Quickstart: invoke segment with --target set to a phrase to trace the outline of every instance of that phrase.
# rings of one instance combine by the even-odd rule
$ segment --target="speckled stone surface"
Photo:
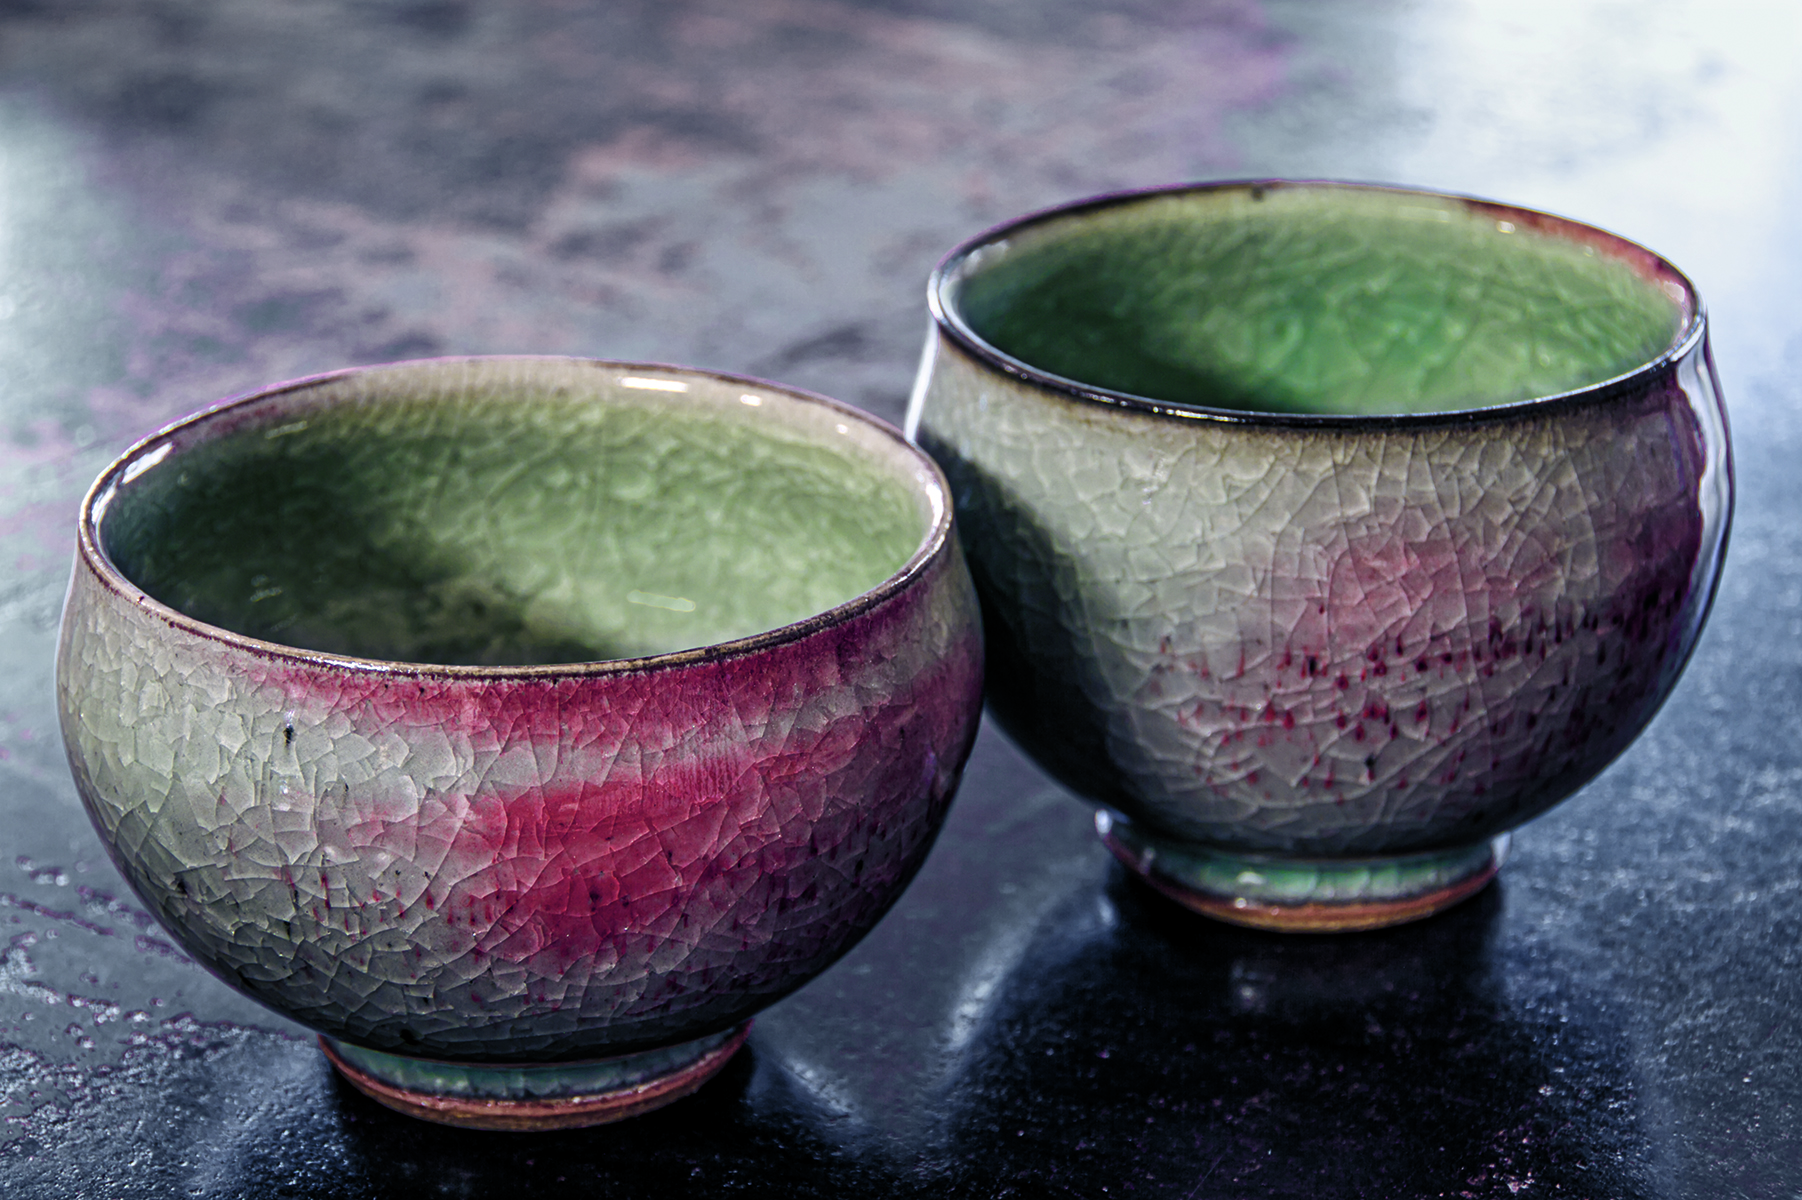
[[[371,369],[249,399],[149,439],[95,484],[65,616],[58,677],[64,737],[82,797],[116,861],[165,927],[197,959],[239,989],[316,1030],[372,1048],[438,1059],[537,1062],[644,1050],[720,1032],[808,980],[863,935],[919,867],[954,793],[979,713],[983,658],[976,608],[937,475],[887,427],[803,398],[736,380],[576,362],[491,359]],[[165,561],[168,590],[229,606],[256,581],[211,579],[212,555],[176,551],[212,534],[154,518],[252,452],[270,485],[308,494],[290,445],[344,423],[399,476],[358,527],[405,521],[422,497],[474,492],[502,525],[572,492],[596,519],[555,539],[565,563],[584,559],[586,537],[659,535],[663,507],[743,502],[761,459],[822,444],[840,515],[868,504],[865,541],[887,558],[878,578],[814,570],[849,593],[776,629],[736,630],[689,653],[566,665],[465,667],[346,658],[245,638],[150,601],[105,548],[129,544],[140,561]],[[722,424],[711,438],[736,445],[743,476],[695,480],[680,453],[635,460],[625,483],[670,492],[648,519],[611,495],[622,476],[603,455],[583,487],[547,473],[548,501],[504,469],[508,495],[497,494],[482,468],[500,444],[530,455],[541,422],[570,442],[611,421],[678,435],[701,419]],[[481,546],[493,531],[429,518],[394,536],[389,558],[434,537],[457,549]],[[689,570],[734,573],[717,558],[772,559],[716,513],[721,541],[703,541]],[[329,601],[353,583],[336,574],[300,624],[355,632],[369,620],[359,608],[335,617]],[[791,460],[762,488],[771,503],[822,485]],[[446,466],[427,471],[415,450],[420,429],[456,447]],[[726,597],[693,588],[697,617],[732,620]],[[911,512],[911,538],[881,537],[895,499]],[[590,589],[640,580],[608,555]],[[497,587],[533,577],[505,555],[486,575]],[[188,503],[190,523],[226,522],[218,506]],[[337,472],[353,480],[375,473],[341,449]],[[645,377],[684,389],[647,405]],[[822,531],[791,521],[785,536],[826,543]],[[510,427],[497,433],[486,405],[506,401]],[[663,537],[662,553],[681,571],[682,545]],[[380,577],[383,555],[364,553],[362,572]],[[230,540],[255,560],[255,545],[229,525]]]
[[[460,1196],[1019,1197],[1792,1200],[1802,1175],[1802,560],[1801,157],[1802,11],[1740,0],[1607,2],[1015,0],[630,0],[601,4],[71,0],[0,5],[0,313],[0,976],[0,1194],[27,1200]],[[136,436],[206,399],[317,371],[423,353],[561,353],[698,364],[786,380],[899,418],[927,324],[920,291],[936,259],[960,240],[1019,213],[1114,188],[1267,175],[1381,180],[1504,198],[1618,230],[1679,262],[1707,297],[1721,382],[1732,408],[1739,496],[1722,590],[1689,668],[1646,734],[1575,797],[1521,828],[1499,881],[1467,905],[1415,926],[1339,938],[1277,938],[1190,917],[1133,886],[1096,840],[1089,810],[986,728],[934,851],[889,917],[830,971],[760,1014],[744,1051],[695,1097],[615,1127],[531,1137],[443,1130],[390,1113],[336,1080],[311,1037],[188,962],[126,889],[81,810],[56,731],[52,663],[82,490]]]

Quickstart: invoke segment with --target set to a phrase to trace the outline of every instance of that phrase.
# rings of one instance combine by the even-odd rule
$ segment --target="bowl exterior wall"
[[[503,677],[363,667],[211,637],[118,590],[78,559],[63,626],[57,670],[63,732],[79,789],[100,834],[140,897],[194,957],[241,991],[328,1035],[384,1050],[441,1059],[531,1061],[600,1056],[690,1039],[730,1026],[821,972],[876,922],[921,864],[953,795],[980,716],[983,653],[976,601],[954,538],[896,595],[799,638],[753,651],[640,669]]]
[[[1475,843],[1532,817],[1581,786],[1631,743],[1672,688],[1698,636],[1720,571],[1733,494],[1725,418],[1704,337],[1668,367],[1603,400],[1546,403],[1429,421],[1346,424],[1219,419],[1099,402],[1002,372],[934,329],[909,425],[948,475],[986,619],[991,709],[1011,736],[1066,785],[1175,839],[1278,854],[1374,854]]]

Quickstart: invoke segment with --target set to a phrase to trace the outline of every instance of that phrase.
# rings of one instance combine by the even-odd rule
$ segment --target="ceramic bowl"
[[[880,918],[922,862],[950,802],[978,720],[983,666],[979,619],[939,471],[893,429],[844,405],[765,383],[684,369],[567,359],[500,358],[420,362],[346,371],[277,387],[212,409],[150,436],[108,468],[85,499],[57,666],[62,726],[79,792],[117,865],[186,951],[232,986],[315,1030],[350,1081],[391,1106],[447,1122],[505,1129],[593,1123],[649,1108],[698,1087],[739,1045],[749,1016],[825,969]]]
[[[1722,562],[1733,497],[1727,428],[1695,288],[1665,260],[1621,238],[1545,214],[1453,196],[1352,185],[1263,181],[1117,195],[1027,218],[969,241],[944,260],[929,285],[934,320],[908,426],[949,475],[987,624],[991,708],[1009,734],[1063,783],[1098,804],[1103,837],[1129,867],[1191,907],[1228,920],[1283,929],[1356,929],[1421,917],[1474,892],[1496,871],[1508,831],[1571,794],[1629,745],[1671,690],[1701,630]]]

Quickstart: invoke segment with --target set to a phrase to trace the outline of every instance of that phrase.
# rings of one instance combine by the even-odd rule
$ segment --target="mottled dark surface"
[[[778,1195],[1795,1197],[1802,1189],[1802,737],[1802,271],[1801,11],[1782,2],[1517,3],[804,0],[456,3],[449,0],[12,0],[0,5],[0,966],[0,1196]],[[1421,926],[1334,940],[1276,939],[1191,920],[1126,884],[1089,831],[1087,814],[987,734],[943,837],[904,901],[850,957],[760,1018],[747,1052],[696,1098],[619,1128],[541,1136],[446,1132],[387,1114],[336,1082],[310,1041],[185,963],[126,894],[78,808],[55,731],[50,665],[79,491],[136,434],[218,396],[315,369],[431,353],[539,351],[672,360],[775,376],[898,415],[924,328],[923,278],[940,251],[989,222],[1106,187],[1268,172],[1391,180],[1551,208],[1652,244],[1693,275],[1709,305],[1739,453],[1740,503],[1720,604],[1687,675],[1644,739],[1575,799],[1522,830],[1500,884],[1477,902]]]

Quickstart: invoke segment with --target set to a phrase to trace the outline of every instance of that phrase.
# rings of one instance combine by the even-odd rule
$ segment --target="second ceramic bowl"
[[[949,475],[987,622],[991,707],[1008,733],[1065,784],[1102,806],[1099,824],[1115,853],[1160,889],[1225,920],[1286,929],[1355,929],[1420,917],[1470,894],[1495,872],[1507,832],[1582,786],[1631,742],[1671,690],[1700,632],[1719,574],[1733,499],[1728,439],[1700,303],[1689,281],[1659,257],[1614,235],[1540,213],[1452,196],[1350,185],[1257,182],[1119,195],[1031,217],[976,238],[947,257],[930,282],[934,323],[908,426]]]
[[[980,625],[940,473],[892,429],[836,403],[761,382],[668,367],[559,359],[475,359],[362,368],[275,388],[207,411],[140,442],[107,470],[85,500],[57,667],[62,726],[79,791],[114,859],[148,907],[194,957],[234,987],[320,1032],[338,1069],[381,1102],[431,1119],[490,1128],[535,1128],[606,1121],[675,1099],[719,1069],[743,1039],[748,1017],[826,968],[878,920],[920,865],[946,812],[977,726],[982,676]]]

